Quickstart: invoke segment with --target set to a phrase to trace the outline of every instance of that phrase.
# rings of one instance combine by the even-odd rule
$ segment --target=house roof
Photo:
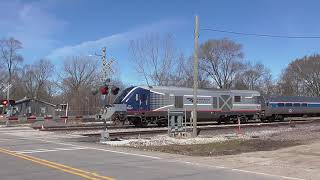
[[[15,104],[19,104],[29,101],[37,101],[44,104],[54,107],[56,107],[56,105],[42,100],[34,98],[30,98],[24,97],[25,98],[16,101]]]

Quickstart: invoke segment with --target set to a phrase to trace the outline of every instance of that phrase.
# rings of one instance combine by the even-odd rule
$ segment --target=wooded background
[[[87,56],[67,57],[63,58],[63,64],[56,66],[48,59],[40,59],[31,64],[24,63],[24,59],[20,51],[23,47],[23,43],[13,37],[9,38],[4,38],[0,40],[0,82],[5,83],[10,83],[13,85],[10,95],[10,99],[18,100],[25,97],[32,98],[36,98],[56,104],[65,103],[69,103],[70,110],[79,115],[96,113],[101,106],[101,96],[91,94],[92,89],[99,88],[102,65],[100,59]],[[200,45],[199,58],[200,56],[199,84],[199,88],[220,89],[241,89],[258,90],[265,96],[274,95],[320,96],[320,54],[307,55],[297,59],[293,59],[283,71],[279,77],[273,77],[270,68],[263,64],[254,60],[247,60],[243,49],[243,45],[228,38],[222,39],[209,39]],[[129,46],[129,52],[136,68],[136,72],[141,75],[147,85],[192,87],[193,83],[193,54],[186,55],[175,44],[173,36],[170,34],[163,36],[156,34],[149,34],[142,38],[131,40]],[[124,88],[130,84],[123,84],[119,75],[121,72],[117,66],[116,71],[111,78],[120,88]],[[1,92],[1,97],[5,100],[6,94]]]

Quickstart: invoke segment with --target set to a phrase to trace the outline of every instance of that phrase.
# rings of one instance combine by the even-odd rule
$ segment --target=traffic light
[[[113,95],[117,95],[119,92],[120,88],[113,86],[115,87],[112,87],[111,91]]]
[[[101,94],[106,95],[108,94],[109,88],[108,86],[104,86],[100,88]]]
[[[5,99],[1,101],[1,104],[4,106],[8,106],[9,103],[8,100]]]

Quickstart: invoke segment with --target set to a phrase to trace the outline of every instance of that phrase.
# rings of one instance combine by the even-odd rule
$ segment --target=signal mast
[[[102,47],[102,55],[95,54],[97,55],[95,56],[101,56],[102,60],[102,69],[101,78],[102,84],[100,87],[100,92],[104,97],[104,102],[103,107],[97,117],[98,117],[99,120],[103,120],[104,124],[104,128],[102,132],[101,131],[101,136],[100,141],[103,142],[108,140],[109,138],[109,134],[107,130],[107,126],[106,122],[107,120],[111,120],[111,118],[115,111],[115,108],[111,106],[110,98],[110,94],[117,95],[120,89],[120,88],[112,84],[111,79],[111,74],[115,72],[112,68],[112,64],[116,61],[112,59],[109,61],[107,61],[106,54],[106,47]]]

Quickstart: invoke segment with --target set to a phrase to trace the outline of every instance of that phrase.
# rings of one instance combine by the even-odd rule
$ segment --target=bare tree
[[[73,58],[66,59],[64,62],[63,75],[64,79],[64,83],[68,86],[69,90],[74,91],[72,92],[77,92],[81,86],[90,86],[96,79],[97,71],[97,61],[91,58],[83,57],[71,57]]]
[[[314,55],[310,56],[306,56],[300,59],[297,59],[289,64],[287,68],[285,69],[279,82],[279,87],[281,94],[290,95],[301,95],[316,96],[320,96],[320,71],[319,73],[320,65],[320,55]]]
[[[272,76],[270,70],[261,63],[254,64],[254,65],[249,62],[247,62],[243,67],[241,71],[237,73],[237,75],[235,79],[235,88],[238,89],[260,90],[263,94],[268,94],[272,93]]]
[[[17,67],[17,65],[23,61],[22,55],[18,54],[18,50],[22,49],[22,43],[19,41],[13,38],[8,38],[10,39],[1,39],[0,42],[0,57],[3,64],[5,64],[5,69],[7,69],[8,73],[8,82],[11,83],[11,80],[13,72]]]
[[[232,87],[235,76],[239,71],[241,69],[243,57],[244,55],[242,51],[242,45],[228,39],[221,39],[219,40],[209,40],[200,46],[200,67],[213,81],[218,88],[223,89],[229,89]]]
[[[54,70],[54,66],[50,61],[45,59],[41,59],[34,64],[35,69],[34,71],[35,79],[37,83],[37,87],[35,95],[35,97],[46,95],[49,95],[50,97],[52,82],[50,81],[50,77],[51,77]]]
[[[176,49],[173,44],[173,39],[171,35],[167,35],[163,38],[160,38],[159,35],[151,34],[144,37],[130,42],[130,51],[135,62],[137,67],[137,72],[144,77],[147,84],[153,83],[155,85],[168,85],[174,69],[175,69]]]
[[[31,65],[25,65],[20,71],[19,79],[17,81],[16,85],[17,87],[19,83],[23,84],[23,87],[25,92],[25,96],[35,98],[39,98],[45,100],[50,100],[52,95],[51,92],[53,84],[51,77],[54,70],[54,65],[48,60],[42,59],[40,60],[35,62]]]
[[[303,87],[303,83],[298,79],[297,78],[296,73],[293,72],[287,69],[285,70],[283,70],[283,71],[280,78],[277,83],[276,90],[277,93],[283,95],[289,96],[294,95],[304,94],[305,93],[301,91],[304,89],[300,87]]]
[[[193,87],[193,78],[194,74],[193,69],[194,68],[193,61],[193,57],[185,58],[183,54],[182,53],[178,59],[178,65],[175,71],[170,79],[171,79],[171,81],[170,85],[178,86],[183,87]],[[207,78],[204,71],[200,69],[199,74],[198,80],[199,86],[197,87],[202,88],[208,88],[210,87],[210,83]]]
[[[92,87],[96,87],[99,82],[99,78],[97,70],[98,61],[92,58],[86,57],[73,57],[71,58],[67,58],[64,62],[63,72],[61,75],[62,83],[61,81],[59,85],[64,95],[63,95],[62,99],[70,104],[70,107],[74,114],[82,114],[90,112],[90,106],[93,106],[92,102],[93,103],[99,102],[98,97],[92,95],[91,92]]]

